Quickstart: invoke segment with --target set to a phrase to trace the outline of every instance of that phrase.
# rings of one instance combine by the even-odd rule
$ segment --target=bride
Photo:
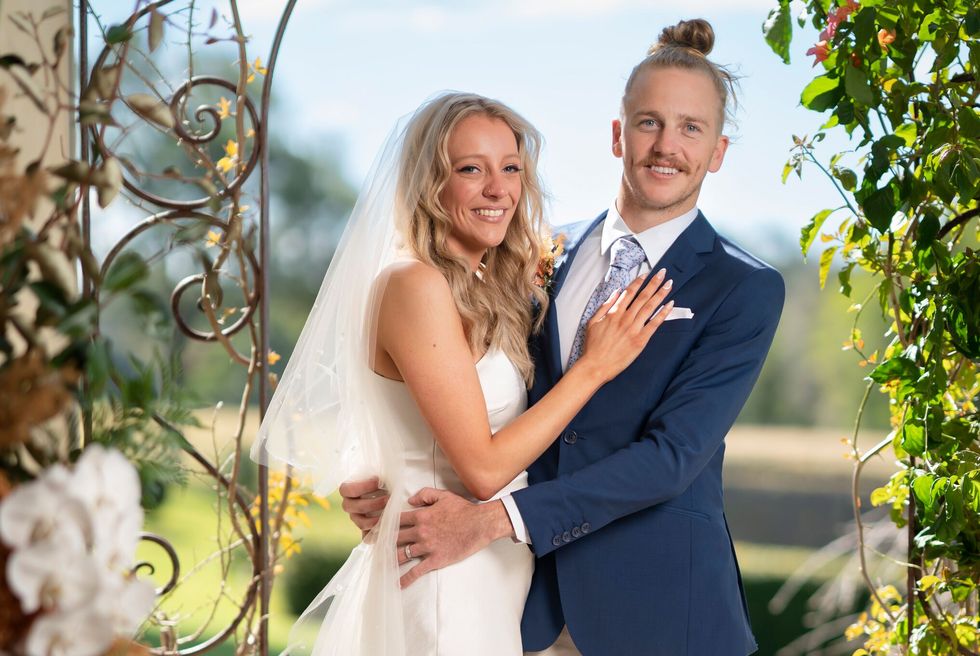
[[[407,499],[421,487],[442,487],[474,500],[490,500],[526,485],[525,468],[543,452],[597,390],[632,362],[671,309],[660,305],[669,290],[661,270],[645,288],[639,278],[606,301],[582,330],[584,352],[542,401],[527,409],[526,390],[534,371],[526,339],[540,324],[549,297],[535,282],[541,240],[542,194],[536,171],[541,137],[528,122],[500,102],[472,94],[444,93],[422,105],[391,137],[369,176],[310,315],[271,402],[251,454],[261,463],[276,459],[313,476],[318,493],[331,493],[343,480],[378,476],[390,495],[376,525],[296,623],[288,652],[322,656],[521,655],[520,622],[534,560],[526,546],[504,539],[458,563],[425,576],[402,591],[398,577],[426,554],[396,544],[400,511],[408,509]]]

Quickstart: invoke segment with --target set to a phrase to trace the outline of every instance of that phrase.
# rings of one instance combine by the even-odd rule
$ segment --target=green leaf
[[[894,197],[894,192],[890,183],[884,187],[875,191],[865,198],[862,204],[862,208],[866,216],[874,228],[883,233],[888,230],[896,210],[896,205]]]
[[[854,191],[857,185],[857,174],[852,170],[845,167],[837,167],[834,171],[834,175],[841,183],[844,189],[848,191]]]
[[[855,262],[850,262],[838,272],[838,279],[840,284],[840,288],[839,290],[842,295],[846,297],[851,297],[852,287],[850,283],[851,276],[856,264]]]
[[[833,261],[834,256],[838,250],[838,247],[831,247],[824,250],[820,257],[819,272],[819,278],[820,288],[823,289],[825,285],[830,266]]]
[[[87,338],[95,332],[97,323],[98,309],[95,303],[90,299],[82,299],[71,306],[57,325],[57,330],[68,337],[75,339],[82,339]]]
[[[901,447],[909,454],[915,456],[923,455],[925,445],[925,433],[923,427],[918,425],[907,422],[902,426],[901,441]]]
[[[874,95],[867,76],[863,70],[852,65],[845,66],[845,90],[850,98],[864,105],[874,105]]]
[[[936,32],[938,28],[937,22],[941,20],[943,11],[942,9],[936,9],[926,17],[921,23],[919,31],[917,35],[918,40],[926,42],[931,41],[935,38]]]
[[[915,478],[912,483],[911,487],[916,499],[921,505],[927,509],[932,508],[934,501],[932,492],[934,479],[932,475],[928,474],[923,474]]]
[[[914,144],[917,134],[917,124],[913,122],[904,123],[894,130],[894,134],[904,139],[906,147],[910,147]]]
[[[870,503],[876,507],[886,503],[891,498],[891,494],[887,487],[878,487],[870,494]]]
[[[880,384],[884,384],[893,380],[900,379],[914,379],[918,377],[918,369],[913,361],[904,356],[900,356],[886,360],[879,365],[870,373],[869,377],[874,381]]]
[[[957,117],[959,128],[959,134],[962,139],[976,139],[980,138],[980,110],[965,106],[960,108]]]
[[[111,45],[126,42],[132,38],[132,32],[128,26],[124,25],[113,25],[106,31],[106,43]]]
[[[808,224],[801,230],[800,243],[801,251],[805,258],[815,238],[826,219],[833,213],[834,209],[824,209],[813,216]]]
[[[975,6],[967,11],[964,22],[964,28],[968,36],[974,36],[980,33],[980,7]]]
[[[782,0],[778,8],[771,10],[762,28],[766,43],[786,64],[790,64],[790,44],[792,37],[792,27],[790,13],[790,4],[788,0]]]
[[[121,255],[114,261],[103,282],[103,289],[112,292],[123,290],[131,287],[146,277],[149,272],[146,262],[136,253],[128,252]]]
[[[940,223],[938,217],[932,213],[928,213],[923,216],[919,222],[916,234],[916,249],[921,250],[927,249],[931,247],[934,240],[940,229]]]
[[[88,395],[93,398],[101,396],[107,383],[112,360],[109,355],[109,345],[105,339],[100,337],[89,344],[86,362],[86,378],[88,382]]]
[[[820,112],[824,111],[835,105],[841,97],[840,82],[840,78],[833,78],[826,75],[822,75],[811,81],[804,89],[801,95],[801,103],[809,109]]]

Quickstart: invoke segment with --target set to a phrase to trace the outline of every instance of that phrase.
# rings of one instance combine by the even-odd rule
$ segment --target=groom
[[[494,540],[508,536],[528,543],[537,559],[522,623],[523,645],[529,654],[563,655],[744,656],[756,650],[734,552],[723,509],[722,474],[724,439],[753,387],[773,338],[785,295],[780,274],[717,234],[696,206],[705,175],[720,169],[729,140],[722,133],[731,76],[705,57],[714,35],[705,21],[685,21],[664,33],[708,33],[708,43],[664,44],[635,68],[626,86],[620,119],[612,122],[612,152],[623,161],[623,177],[613,206],[593,221],[569,228],[569,252],[554,277],[545,328],[531,343],[537,374],[528,401],[537,401],[560,377],[577,354],[575,335],[597,287],[617,268],[630,269],[625,280],[666,266],[676,308],[636,361],[599,391],[528,471],[530,486],[498,501],[477,505],[443,490],[423,489],[411,502],[424,508],[403,518],[422,539],[412,549],[426,557],[403,577],[403,585],[476,552]],[[361,497],[375,490],[376,482],[344,484],[344,507],[362,529],[369,528],[381,501]]]

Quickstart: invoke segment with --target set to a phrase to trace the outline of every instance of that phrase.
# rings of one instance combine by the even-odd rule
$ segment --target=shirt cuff
[[[531,544],[531,539],[528,533],[527,529],[520,512],[511,494],[508,494],[500,498],[511,522],[515,534],[514,541],[527,544]]]

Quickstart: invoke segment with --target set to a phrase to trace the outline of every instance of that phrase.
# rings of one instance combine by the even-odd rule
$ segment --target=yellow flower
[[[279,354],[274,351],[270,351],[267,359],[269,366],[274,365],[282,358]]]
[[[253,70],[258,73],[264,75],[267,73],[267,69],[262,65],[261,58],[258,56],[252,66]]]
[[[216,246],[220,242],[221,234],[214,230],[209,230],[206,239],[206,247],[211,247]]]
[[[235,159],[227,157],[223,157],[218,161],[216,165],[222,172],[222,173],[226,173],[232,169],[235,165]]]
[[[223,119],[231,116],[230,107],[230,102],[226,97],[221,97],[219,101],[219,110],[218,108],[219,117]]]
[[[233,140],[229,139],[225,145],[224,149],[226,156],[222,158],[217,162],[217,166],[223,173],[227,173],[237,164],[238,158],[238,144]]]

